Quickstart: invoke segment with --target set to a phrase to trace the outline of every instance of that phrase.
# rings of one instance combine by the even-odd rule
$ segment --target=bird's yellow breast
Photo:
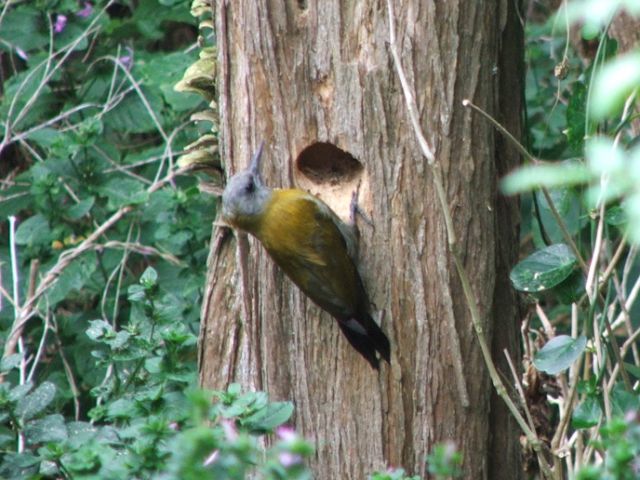
[[[297,189],[274,190],[253,233],[261,242],[274,260],[294,282],[313,300],[323,308],[338,317],[348,316],[364,307],[366,297],[354,262],[349,254],[347,246],[348,242],[338,225],[340,221],[326,205],[308,193]]]

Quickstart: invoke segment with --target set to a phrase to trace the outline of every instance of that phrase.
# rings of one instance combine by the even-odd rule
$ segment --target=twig
[[[516,390],[520,396],[521,404],[527,418],[527,420],[532,431],[535,431],[535,424],[531,415],[530,410],[528,406],[526,398],[521,382],[511,358],[509,354],[507,349],[503,349],[503,353],[506,359],[514,380],[514,383]]]

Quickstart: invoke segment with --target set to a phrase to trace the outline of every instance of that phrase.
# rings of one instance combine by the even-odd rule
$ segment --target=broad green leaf
[[[290,402],[277,402],[269,404],[249,417],[242,419],[241,424],[252,431],[259,432],[267,432],[284,423],[290,418],[293,412],[293,404]]]
[[[49,404],[53,401],[56,392],[56,388],[54,384],[50,382],[43,382],[34,390],[21,400],[18,404],[16,411],[19,416],[26,420],[32,418],[46,409]]]
[[[617,383],[614,387],[611,393],[612,413],[615,415],[624,416],[630,412],[637,412],[640,408],[640,396],[635,392],[628,392],[621,383]]]
[[[626,212],[620,205],[616,205],[611,207],[607,208],[605,215],[605,220],[608,225],[619,227],[624,225],[628,222],[628,218]]]
[[[128,293],[128,300],[133,303],[138,302],[144,301],[146,297],[144,286],[135,284],[129,286],[127,293]]]
[[[104,427],[99,429],[87,422],[70,422],[66,425],[68,432],[70,448],[79,448],[81,445],[90,441],[97,436],[106,431]],[[117,436],[115,438],[109,439],[108,437],[103,439],[105,443],[114,443],[118,441]]]
[[[135,417],[137,410],[135,401],[131,399],[121,398],[109,404],[108,409],[108,416],[113,419],[120,418],[126,418]]]
[[[590,180],[592,176],[589,170],[584,164],[576,162],[562,162],[564,163],[531,165],[520,168],[509,174],[501,181],[501,189],[506,195],[511,195],[533,190],[542,187],[551,188],[584,184]]]
[[[114,332],[112,325],[105,321],[100,319],[101,320],[94,320],[90,321],[90,327],[86,331],[86,335],[90,338],[95,341],[102,341],[105,336],[113,337],[115,333]]]
[[[634,364],[624,362],[624,366],[626,371],[630,374],[637,379],[640,379],[640,367],[639,367]]]
[[[41,457],[32,453],[29,451],[25,451],[21,453],[13,452],[3,452],[2,465],[2,472],[3,478],[12,479],[22,479],[41,478],[35,474],[37,474],[39,465],[41,461]]]
[[[74,478],[78,477],[87,478],[88,475],[77,475],[77,473],[83,472],[88,474],[91,471],[95,470],[100,463],[98,448],[92,445],[86,445],[77,450],[63,456],[61,461],[66,470],[76,474],[71,476]]]
[[[197,60],[196,55],[188,55],[181,51],[159,56],[154,56],[149,60],[144,62],[140,62],[140,73],[143,77],[146,85],[155,85],[162,93],[166,102],[176,111],[192,110],[203,102],[202,98],[196,95],[179,92],[174,91],[173,87],[182,77],[185,71],[191,64]]]
[[[56,114],[59,99],[52,91],[48,84],[41,86],[44,74],[44,69],[40,69],[37,74],[29,76],[30,71],[21,72],[11,77],[5,81],[3,94],[0,98],[0,117],[4,122],[8,120],[12,123],[12,128],[16,131],[22,131],[42,122],[42,118],[48,118]],[[20,114],[20,119],[16,124],[15,122]],[[4,27],[4,21],[1,26]]]
[[[536,368],[551,375],[555,375],[570,367],[577,358],[582,354],[586,347],[587,340],[584,335],[574,339],[566,335],[559,335],[547,342],[544,347],[535,354],[533,362]]]
[[[51,442],[61,442],[67,439],[67,429],[62,415],[58,414],[54,414],[29,422],[25,426],[24,433],[26,441],[31,445],[40,443]]]
[[[581,199],[575,189],[571,188],[554,188],[548,192],[554,207],[562,219],[565,227],[570,235],[575,235],[580,229],[582,224],[581,219]],[[536,245],[545,245],[542,241],[539,222],[541,222],[545,233],[550,240],[550,243],[561,243],[564,238],[560,227],[545,196],[540,190],[535,193],[539,209],[539,218],[533,215],[534,227],[534,234],[537,241]],[[539,239],[536,235],[540,235]]]
[[[599,404],[597,398],[589,396],[575,408],[572,417],[572,427],[579,429],[589,428],[597,425],[600,419],[602,412]]]
[[[30,245],[47,243],[51,241],[51,231],[48,220],[42,214],[36,214],[19,224],[19,225],[16,231],[15,240],[18,245]]]
[[[243,394],[237,398],[233,399],[231,403],[227,406],[225,406],[221,409],[221,413],[223,417],[228,418],[237,417],[241,415],[246,413],[255,401],[255,392],[248,392]]]
[[[10,401],[20,401],[26,397],[26,396],[31,390],[34,386],[32,382],[27,382],[23,384],[18,385],[11,389],[8,396]]]
[[[589,167],[594,174],[598,176],[603,174],[616,175],[624,174],[625,167],[625,156],[622,150],[614,144],[613,140],[607,137],[595,137],[588,140],[585,147],[585,154]]]
[[[575,269],[569,277],[553,288],[552,292],[560,303],[567,305],[572,303],[578,301],[585,292],[586,279],[583,273],[580,269]]]
[[[623,54],[607,63],[601,70],[596,73],[593,91],[590,97],[590,110],[591,116],[598,120],[617,115],[622,109],[626,100],[640,85],[640,52]]]
[[[86,198],[78,203],[69,208],[66,213],[68,217],[75,220],[79,219],[88,213],[94,204],[95,200],[95,197],[91,196]]]
[[[112,110],[105,114],[104,119],[104,126],[122,133],[147,133],[157,130],[156,120],[162,124],[162,115],[163,101],[157,89],[142,88],[141,93],[144,97],[145,101],[144,103],[137,92],[131,92]],[[152,111],[155,118],[155,121],[152,115]]]
[[[113,178],[99,189],[100,193],[109,198],[109,206],[112,210],[127,205],[143,203],[147,200],[148,196],[145,186],[142,182],[129,178]]]
[[[47,298],[52,305],[64,300],[73,291],[80,292],[85,286],[97,268],[95,259],[88,255],[84,255],[74,261],[64,270],[48,293]]]
[[[570,276],[577,262],[576,258],[567,245],[563,244],[555,244],[535,252],[517,264],[512,270],[510,276],[511,281],[515,289],[526,292],[538,292],[550,289],[559,284]]]
[[[125,330],[120,330],[116,333],[115,337],[107,342],[113,350],[119,350],[126,346],[131,336],[129,332]]]
[[[24,355],[20,353],[16,353],[1,359],[0,364],[0,372],[7,372],[12,369],[18,367]]]
[[[140,279],[140,283],[143,287],[147,289],[152,287],[157,284],[157,274],[156,270],[152,267],[148,267],[143,273]]]
[[[0,30],[0,44],[1,48],[6,49],[8,45],[14,48],[18,48],[27,53],[33,50],[41,48],[48,44],[48,38],[45,13],[40,9],[23,4],[16,8],[8,8],[4,16]]]

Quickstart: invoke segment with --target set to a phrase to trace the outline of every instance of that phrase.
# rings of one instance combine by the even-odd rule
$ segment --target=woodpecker
[[[252,235],[259,240],[273,260],[296,285],[315,303],[334,317],[349,342],[376,370],[380,367],[376,351],[388,364],[390,361],[390,344],[388,338],[369,314],[369,301],[356,265],[356,242],[352,231],[322,200],[301,189],[273,189],[263,184],[260,174],[260,164],[263,147],[263,142],[254,156],[248,168],[230,178],[222,196],[222,219],[228,225]]]

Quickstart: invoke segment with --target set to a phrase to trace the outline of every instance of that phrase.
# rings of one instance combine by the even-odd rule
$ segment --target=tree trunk
[[[377,372],[346,342],[334,320],[314,305],[277,269],[258,242],[250,238],[244,275],[242,242],[221,227],[214,231],[203,314],[200,363],[202,385],[211,388],[225,388],[232,380],[250,389],[266,390],[274,400],[291,400],[296,404],[295,428],[317,445],[313,467],[317,479],[364,479],[375,470],[400,465],[410,472],[425,476],[425,456],[436,443],[451,440],[464,455],[464,478],[519,478],[518,433],[499,402],[490,414],[492,389],[448,248],[445,229],[429,169],[419,151],[410,123],[400,85],[388,49],[388,18],[385,0],[267,1],[216,1],[216,25],[219,53],[220,150],[229,175],[244,168],[261,139],[266,141],[262,171],[267,184],[274,187],[298,186],[319,195],[344,219],[353,191],[359,188],[359,202],[373,223],[360,222],[360,269],[372,303],[372,313],[392,341],[392,360]],[[416,91],[422,124],[441,164],[457,234],[489,338],[499,322],[495,357],[503,359],[502,348],[508,348],[517,362],[517,320],[514,297],[508,285],[508,269],[514,262],[517,243],[517,202],[498,197],[497,177],[517,163],[513,149],[498,139],[489,123],[461,107],[465,97],[504,120],[516,137],[520,131],[522,33],[511,2],[398,0],[394,2],[398,43],[409,82]],[[452,310],[460,339],[469,407],[464,408],[455,379],[455,348],[446,320]]]

